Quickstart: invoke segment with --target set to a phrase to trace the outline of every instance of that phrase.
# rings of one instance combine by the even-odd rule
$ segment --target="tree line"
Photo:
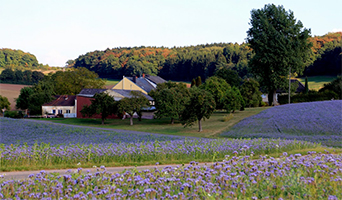
[[[107,49],[103,51],[93,51],[80,56],[74,60],[69,60],[66,64],[70,67],[84,67],[99,74],[100,77],[121,79],[123,75],[128,76],[138,75],[143,73],[153,75],[158,75],[167,80],[184,81],[190,81],[199,76],[204,80],[209,77],[214,75],[216,71],[225,68],[236,71],[241,78],[246,78],[254,76],[251,70],[248,66],[248,63],[254,55],[253,50],[249,43],[236,44],[230,43],[214,43],[210,44],[182,47],[176,47],[170,48],[158,47],[135,47]],[[303,75],[336,75],[341,74],[341,69],[340,65],[341,61],[341,45],[342,31],[335,33],[329,33],[323,36],[308,37],[307,40],[313,44],[308,53],[309,57],[305,62],[305,70]]]
[[[19,69],[13,70],[11,68],[7,68],[3,70],[0,75],[0,81],[1,83],[20,84],[31,85],[37,83],[44,78],[44,74],[42,72],[36,71],[27,70],[23,71]]]
[[[104,88],[105,82],[103,79],[99,79],[97,74],[88,70],[84,68],[79,68],[66,71],[59,71],[55,73],[51,73],[38,82],[31,87],[25,87],[20,90],[20,94],[16,101],[16,108],[24,110],[29,110],[31,115],[42,115],[42,105],[53,100],[55,95],[75,95],[79,93],[82,89],[87,88]]]

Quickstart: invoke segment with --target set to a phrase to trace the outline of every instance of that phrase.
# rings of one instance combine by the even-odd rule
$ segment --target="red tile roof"
[[[56,99],[50,102],[43,104],[43,106],[75,106],[75,103],[76,95],[56,95],[55,97]]]

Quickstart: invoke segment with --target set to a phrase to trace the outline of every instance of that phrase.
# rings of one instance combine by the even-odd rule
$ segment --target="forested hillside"
[[[13,70],[19,69],[17,70],[40,69],[44,69],[49,67],[50,66],[46,65],[39,64],[37,59],[35,55],[28,53],[25,52],[21,50],[15,50],[7,48],[4,48],[0,49],[0,68],[9,68]]]
[[[314,44],[312,48],[313,52],[311,63],[305,70],[304,75],[310,76],[319,75],[336,75],[341,74],[342,62],[342,32],[338,32],[334,33],[329,33],[323,36],[319,36],[313,37],[309,40]]]
[[[226,67],[236,69],[242,77],[247,76],[247,66],[248,60],[252,55],[251,49],[246,44],[218,43],[210,44],[185,47],[164,48],[148,47],[120,48],[107,49],[104,51],[98,51],[90,52],[84,55],[79,56],[75,61],[68,61],[69,67],[85,67],[98,73],[101,77],[112,78],[122,78],[123,75],[127,76],[138,75],[142,73],[154,75],[159,75],[166,79],[190,81],[195,77],[200,76],[204,79],[213,75],[216,69]]]
[[[162,48],[152,47],[115,48],[98,51],[90,52],[80,56],[74,60],[68,61],[69,67],[85,67],[92,71],[97,72],[101,77],[110,78],[121,78],[123,75],[128,76],[143,74],[159,75],[165,79],[170,80],[174,80],[191,81],[194,77],[201,76],[203,80],[213,75],[216,70],[225,67],[230,68],[237,71],[241,78],[250,76],[248,69],[248,60],[253,56],[252,51],[246,43],[241,44],[225,43],[216,43],[210,44],[185,47]],[[304,75],[334,75],[341,74],[341,45],[342,31],[335,33],[329,33],[323,36],[319,36],[311,37],[310,40],[313,44],[311,58],[307,63],[307,68]]]

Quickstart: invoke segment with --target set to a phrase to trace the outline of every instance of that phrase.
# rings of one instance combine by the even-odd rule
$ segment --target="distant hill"
[[[4,48],[0,49],[0,68],[9,68],[13,70],[17,69],[24,70],[29,70],[46,69],[50,67],[47,65],[39,64],[37,59],[36,56],[30,53],[25,52],[21,50],[16,50],[7,48]]]

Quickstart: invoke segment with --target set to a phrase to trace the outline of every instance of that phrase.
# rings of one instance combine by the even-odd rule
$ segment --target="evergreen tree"
[[[199,87],[202,83],[201,76],[198,76],[196,79],[196,86]]]

